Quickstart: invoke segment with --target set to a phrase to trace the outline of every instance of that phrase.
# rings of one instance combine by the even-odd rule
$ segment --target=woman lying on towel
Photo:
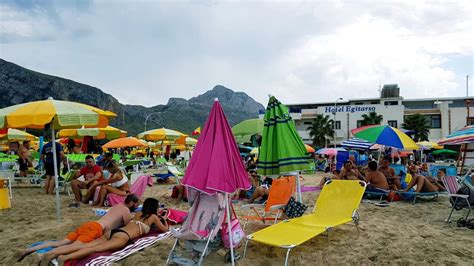
[[[60,265],[64,265],[67,260],[80,259],[97,252],[115,251],[123,248],[130,244],[138,237],[149,233],[151,227],[155,227],[160,233],[168,231],[168,225],[165,219],[158,216],[159,206],[158,200],[151,198],[147,198],[144,202],[143,207],[141,212],[137,212],[132,220],[125,227],[114,229],[106,233],[100,238],[94,241],[88,243],[81,249],[75,252],[65,255],[58,256],[58,261]],[[49,261],[42,262],[42,265],[48,265]]]
[[[423,176],[419,174],[416,167],[409,167],[408,171],[412,175],[412,179],[405,190],[402,191],[407,192],[416,185],[417,186],[415,192],[433,192],[444,191],[446,190],[442,183],[441,178],[445,176],[445,171],[446,170],[442,169],[439,170],[437,175],[438,179]]]
[[[113,161],[112,163],[107,164],[106,169],[110,174],[109,178],[99,183],[104,183],[100,187],[99,195],[97,199],[94,203],[94,206],[102,207],[106,198],[108,193],[112,193],[121,196],[125,196],[130,193],[130,187],[128,183],[128,178],[119,167],[117,163]]]

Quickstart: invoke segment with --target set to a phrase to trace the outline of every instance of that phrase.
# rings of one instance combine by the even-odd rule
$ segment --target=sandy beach
[[[474,257],[474,230],[456,227],[455,223],[448,225],[444,222],[450,210],[450,206],[447,196],[441,196],[435,201],[429,202],[421,201],[414,205],[409,202],[396,202],[385,208],[376,206],[372,203],[364,201],[359,210],[361,219],[360,233],[350,224],[336,228],[331,235],[330,241],[324,236],[317,237],[292,250],[290,257],[290,265],[318,265],[323,264],[336,265],[340,264],[373,265],[393,263],[400,264],[445,264],[472,265]],[[0,247],[0,265],[30,265],[33,259],[29,257],[17,264],[12,257],[16,249],[38,241],[53,239],[61,239],[70,231],[83,222],[97,219],[91,207],[83,205],[76,210],[67,207],[74,197],[61,195],[62,223],[58,224],[55,219],[55,210],[54,197],[45,195],[41,188],[13,188],[12,208],[0,211],[0,230],[1,234]],[[246,259],[239,260],[238,265],[284,265],[285,250],[250,242]],[[174,239],[170,238],[118,262],[121,265],[164,265]],[[171,185],[156,185],[146,190],[145,197],[156,197],[168,207],[184,210],[188,209],[187,203],[178,203],[169,198]],[[224,265],[223,252],[217,252],[209,256],[205,261],[205,265]],[[312,210],[319,191],[302,193],[304,202],[309,205],[308,212]],[[303,184],[309,186],[318,185],[321,175],[306,175]],[[259,226],[248,226],[247,233],[258,230]],[[466,212],[455,212],[453,216],[456,220]],[[237,251],[243,255],[243,247]],[[237,203],[236,209],[240,215],[239,208]]]

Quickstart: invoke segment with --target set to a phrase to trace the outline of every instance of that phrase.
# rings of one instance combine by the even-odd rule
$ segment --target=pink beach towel
[[[152,245],[159,241],[168,237],[171,235],[170,232],[160,234],[156,231],[151,230],[149,233],[134,240],[134,243],[129,245],[122,249],[114,252],[104,252],[96,253],[92,254],[85,258],[78,260],[67,261],[66,265],[70,266],[99,265],[109,265],[122,259],[134,253]]]
[[[143,175],[143,176],[138,177],[136,181],[132,184],[130,189],[131,193],[135,193],[137,197],[141,198],[147,186],[153,186],[153,180],[151,176],[147,175]],[[108,204],[111,208],[113,206],[124,202],[125,197],[114,194],[108,194],[107,197]]]

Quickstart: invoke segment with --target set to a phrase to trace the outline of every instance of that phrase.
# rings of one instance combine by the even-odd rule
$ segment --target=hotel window
[[[385,100],[384,105],[398,105],[398,101],[386,101]]]
[[[362,127],[362,124],[363,120],[357,120],[356,128],[357,126],[357,128]]]
[[[396,128],[398,127],[398,123],[397,120],[388,120],[388,125],[392,127]]]
[[[441,128],[441,115],[431,115],[427,117],[429,122],[430,127],[433,128]]]
[[[335,121],[335,128],[336,130],[340,130],[341,128],[341,121]]]

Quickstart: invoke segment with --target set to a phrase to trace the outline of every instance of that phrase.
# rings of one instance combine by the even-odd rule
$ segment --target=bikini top
[[[139,228],[139,234],[141,235],[148,234],[150,230],[150,226],[140,221],[132,221],[136,223]]]

